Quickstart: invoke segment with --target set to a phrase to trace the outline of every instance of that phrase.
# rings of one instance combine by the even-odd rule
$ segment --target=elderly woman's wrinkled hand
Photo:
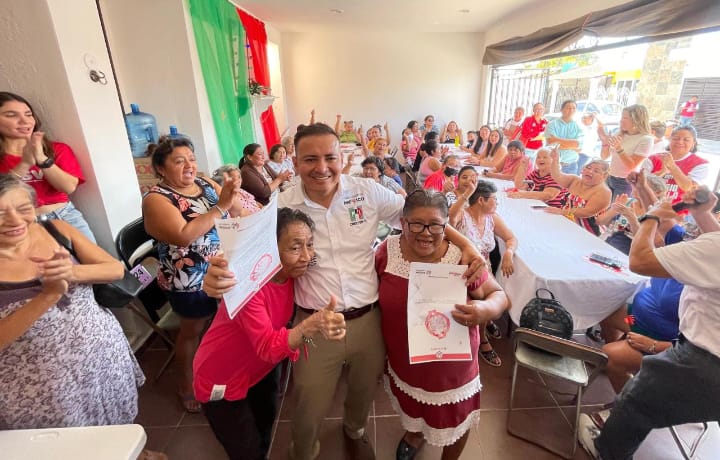
[[[203,280],[202,289],[209,297],[220,298],[225,293],[231,290],[237,283],[235,276],[232,272],[228,270],[228,262],[221,253],[209,259],[210,265],[206,274]]]
[[[466,280],[466,285],[470,285],[482,277],[484,273],[488,268],[486,260],[480,255],[476,253],[467,253],[463,251],[461,262],[461,264],[469,264],[468,269],[463,274],[463,276]]]
[[[57,248],[50,258],[30,257],[30,259],[38,265],[38,273],[42,286],[42,292],[47,294],[62,295],[66,293],[70,282],[74,281],[73,263],[70,254],[63,248]]]

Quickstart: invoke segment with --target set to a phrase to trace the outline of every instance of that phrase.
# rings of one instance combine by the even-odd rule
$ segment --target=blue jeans
[[[51,219],[62,220],[70,224],[84,234],[88,239],[96,244],[96,240],[89,226],[81,212],[69,201],[65,206],[45,214],[42,217],[49,220]]]
[[[612,198],[613,202],[618,195],[625,194],[629,196],[632,194],[632,187],[630,183],[624,178],[617,177],[613,176],[608,176],[607,183],[608,186],[612,192]]]
[[[579,153],[579,157],[578,159],[577,166],[578,172],[581,171],[584,167],[589,161],[591,157],[590,155],[587,155],[583,153]]]
[[[690,117],[680,116],[679,118],[680,126],[686,126],[691,125],[694,117]]]
[[[577,175],[579,170],[578,167],[578,162],[576,161],[577,162],[562,164],[561,167],[561,172],[565,174],[568,174]]]
[[[625,385],[600,435],[594,442],[602,460],[629,460],[651,430],[688,423],[696,423],[708,421],[717,421],[720,417],[720,358],[703,349],[697,347],[681,336],[679,341],[671,348],[659,354],[643,357],[641,371]]]

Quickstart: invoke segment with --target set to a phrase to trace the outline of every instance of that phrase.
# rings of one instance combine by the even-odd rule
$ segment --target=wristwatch
[[[55,164],[55,160],[53,158],[49,158],[49,156],[46,160],[41,163],[38,163],[37,166],[41,169],[45,169],[49,168]]]
[[[660,221],[660,219],[658,216],[647,214],[645,214],[638,218],[638,222],[641,223],[645,221],[646,220],[653,220],[657,222],[659,225]]]

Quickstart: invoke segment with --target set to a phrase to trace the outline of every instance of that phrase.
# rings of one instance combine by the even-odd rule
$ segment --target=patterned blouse
[[[579,196],[573,194],[566,190],[559,194],[557,198],[561,201],[562,204],[561,209],[571,209],[584,208],[587,204],[587,200]],[[592,217],[578,218],[572,218],[576,223],[598,237],[600,234],[600,228],[596,221],[596,216],[590,216]]]
[[[0,430],[15,429],[31,429],[122,424],[132,423],[137,414],[137,387],[144,383],[145,378],[135,358],[121,327],[112,313],[95,302],[91,285],[71,284],[66,294],[35,321],[29,329],[0,353],[0,426]],[[42,288],[38,279],[24,282],[0,282],[0,319],[7,318],[40,293]]]
[[[158,274],[158,282],[162,288],[170,291],[191,292],[201,290],[202,281],[209,267],[208,259],[218,253],[220,246],[220,241],[215,226],[186,247],[160,242],[159,255],[161,264]],[[209,212],[211,208],[217,204],[219,198],[213,186],[202,178],[196,178],[195,183],[200,187],[201,193],[196,196],[181,195],[175,191],[158,184],[152,187],[149,193],[158,193],[168,198],[174,206],[179,209],[184,219],[188,222],[203,214]]]

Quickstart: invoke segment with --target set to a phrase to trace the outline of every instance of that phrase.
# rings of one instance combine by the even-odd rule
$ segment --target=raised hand
[[[22,161],[30,165],[34,165],[42,162],[47,159],[43,149],[43,144],[44,132],[38,131],[31,134],[26,143],[23,149],[22,156]]]

